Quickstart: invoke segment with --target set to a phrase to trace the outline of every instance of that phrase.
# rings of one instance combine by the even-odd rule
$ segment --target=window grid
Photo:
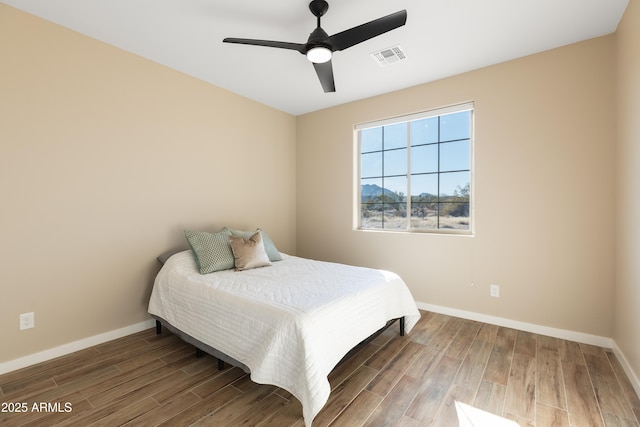
[[[410,149],[410,135],[407,138],[407,147],[400,147],[385,149],[385,134],[382,130],[382,145],[380,150],[374,150],[362,152],[361,155],[368,154],[380,153],[381,159],[381,167],[382,175],[376,176],[367,176],[366,179],[380,179],[382,184],[382,188],[385,189],[385,178],[396,178],[409,176],[410,170],[409,168],[406,174],[384,175],[385,165],[385,158],[384,153],[388,152],[406,150],[407,152],[407,167],[410,168],[410,159],[409,155]],[[383,192],[380,203],[382,206],[382,210],[384,213],[384,206],[390,203],[387,203],[384,197],[384,189]],[[382,223],[382,227],[384,230],[385,215],[383,214],[381,218]],[[365,202],[360,204],[373,205],[376,203]],[[410,217],[408,214],[407,219],[408,226],[410,221]],[[407,132],[410,134],[410,127],[407,125]],[[407,197],[407,203],[409,203],[410,197]],[[364,177],[361,177],[362,180]],[[408,180],[409,184],[410,180]]]
[[[453,228],[443,224],[442,220],[445,215],[445,206],[449,212],[466,212],[466,216],[461,216],[458,222],[463,225],[454,231],[460,232],[471,233],[471,206],[472,200],[470,192],[471,182],[472,113],[473,108],[449,111],[445,113],[428,115],[410,120],[387,123],[379,126],[362,127],[361,129],[372,129],[377,127],[381,129],[380,149],[362,151],[362,133],[358,132],[359,161],[360,171],[359,176],[360,190],[358,194],[359,219],[357,224],[360,229],[406,230],[413,231],[434,231],[441,232],[445,228]],[[468,142],[468,159],[467,168],[456,168],[442,171],[442,147],[449,143]],[[468,134],[462,138],[450,138],[443,141],[442,117],[466,111],[469,111]],[[425,172],[412,172],[412,149],[428,146],[436,146],[437,170]],[[428,142],[413,144],[412,122],[430,117],[437,119],[437,140]],[[396,151],[407,150],[406,174],[385,175],[385,153]],[[385,127],[400,123],[406,123],[406,146],[402,147],[386,148],[386,136]],[[427,193],[427,201],[418,199],[422,194],[413,196],[412,185],[414,178],[420,176],[436,176],[436,195]],[[463,188],[459,184],[452,194],[444,194],[442,178],[453,173],[468,173],[468,181]],[[363,155],[380,153],[380,175],[364,176],[361,170]],[[413,220],[419,218],[419,214],[413,212],[414,197],[416,198],[415,205],[424,206],[423,219],[427,217],[430,205],[435,206],[435,227],[414,225]],[[406,177],[406,195],[402,195],[400,191],[395,192],[396,198],[392,201],[387,195],[387,181],[391,178]],[[395,205],[400,212],[404,207],[404,228],[388,228],[387,212],[391,210]],[[361,194],[363,183],[380,181],[382,187],[378,196],[379,200],[372,196],[370,200],[365,200]],[[377,209],[375,205],[379,206],[380,215],[380,227],[367,226],[363,223],[364,217]]]

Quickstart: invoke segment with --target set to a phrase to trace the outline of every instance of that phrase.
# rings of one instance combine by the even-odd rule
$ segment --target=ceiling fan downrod
[[[312,0],[309,5],[309,8],[313,15],[317,17],[317,26],[320,27],[320,18],[327,12],[329,7],[328,3],[324,0]]]

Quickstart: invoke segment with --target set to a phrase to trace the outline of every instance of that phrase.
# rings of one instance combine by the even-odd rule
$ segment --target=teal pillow
[[[264,230],[258,229],[261,233],[264,246],[267,254],[271,262],[278,261],[283,259],[280,253],[273,242]],[[251,237],[257,230],[252,231],[248,231],[234,230],[227,227],[224,227],[222,231],[228,231],[235,236],[240,237],[248,241]]]
[[[198,268],[201,274],[205,274],[223,270],[231,269],[235,267],[235,261],[229,240],[231,233],[228,229],[217,233],[213,233],[185,230],[184,232],[191,249]]]

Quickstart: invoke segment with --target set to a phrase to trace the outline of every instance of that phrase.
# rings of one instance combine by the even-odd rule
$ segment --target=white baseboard
[[[614,340],[613,351],[616,357],[622,366],[635,391],[638,396],[640,396],[640,380],[639,378],[630,366],[624,355]]]
[[[152,319],[115,330],[100,334],[66,344],[34,354],[5,362],[0,363],[0,375],[62,356],[100,344],[129,335],[148,329],[154,326],[156,322]]]
[[[456,309],[424,303],[417,303],[418,307],[424,310],[452,316],[515,329],[572,341],[613,349],[613,340],[609,338],[566,330],[532,324],[504,318]]]

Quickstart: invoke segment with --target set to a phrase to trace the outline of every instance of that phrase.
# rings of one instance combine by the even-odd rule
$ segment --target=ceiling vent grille
[[[400,45],[395,46],[371,53],[372,58],[381,66],[385,66],[407,59],[406,55],[404,51]]]

